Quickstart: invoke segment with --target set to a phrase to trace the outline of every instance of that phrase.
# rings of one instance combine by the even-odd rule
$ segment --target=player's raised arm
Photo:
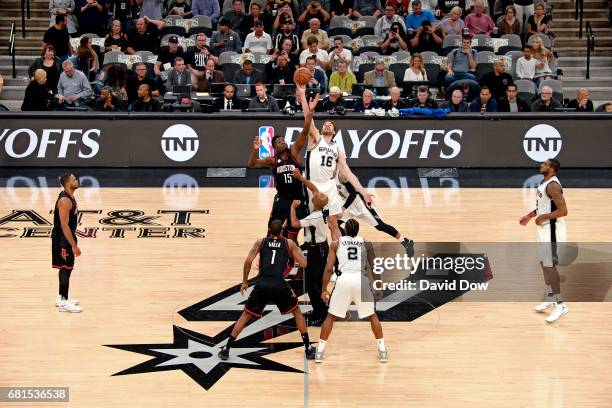
[[[326,301],[329,300],[330,294],[327,289],[328,285],[330,281],[333,268],[336,262],[336,252],[338,248],[338,241],[333,241],[330,246],[326,264],[323,276],[322,289],[322,293],[321,295],[322,299]]]
[[[296,212],[296,208],[300,206],[301,204],[302,203],[298,200],[294,200],[292,203],[290,211],[290,216],[291,226],[295,228],[301,228],[301,224],[300,221],[297,216]]]
[[[348,165],[343,151],[339,151],[338,159],[337,163],[340,170],[346,178],[355,188],[363,197],[366,204],[369,208],[373,202],[374,195],[370,193],[362,186],[357,177],[353,174]]]
[[[313,117],[314,111],[319,100],[319,93],[314,98],[307,102],[305,94],[305,86],[298,86],[296,93],[296,95],[300,100],[302,106],[308,106],[308,110],[304,109],[304,126],[302,130],[299,134],[295,142],[291,146],[291,152],[294,157],[298,157],[306,142],[308,136],[312,133],[312,129],[314,126]]]
[[[241,287],[240,291],[242,295],[248,287],[248,276],[250,272],[253,261],[259,252],[262,244],[262,239],[258,239],[253,245],[248,254],[244,262],[243,269],[243,278]]]
[[[304,269],[307,265],[307,261],[303,254],[301,250],[294,241],[288,240],[287,241],[291,255],[295,261],[297,261],[299,265]]]
[[[64,197],[59,200],[58,205],[59,214],[62,231],[68,242],[70,244],[75,257],[81,256],[81,251],[79,249],[71,231],[69,225],[70,210],[72,209],[72,202],[68,197]]]
[[[568,213],[567,207],[562,191],[560,184],[556,182],[551,182],[546,188],[546,192],[552,199],[556,206],[556,210],[546,214],[542,214],[537,217],[535,221],[536,225],[541,225],[544,221],[548,220],[555,219],[566,216]]]
[[[259,159],[259,149],[261,145],[261,141],[259,137],[255,136],[252,142],[253,149],[250,156],[249,161],[247,165],[250,168],[261,168],[272,167],[274,164],[274,157],[271,156],[263,159]]]
[[[315,185],[309,180],[308,180],[301,174],[300,170],[296,168],[293,173],[293,177],[298,180],[302,182],[313,194],[317,193],[319,191]]]

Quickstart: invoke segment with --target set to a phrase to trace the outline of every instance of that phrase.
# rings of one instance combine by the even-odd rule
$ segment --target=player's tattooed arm
[[[547,220],[555,219],[566,216],[568,213],[567,207],[560,184],[556,182],[550,182],[546,188],[546,192],[552,199],[556,206],[556,210],[550,213],[541,215],[536,218],[535,223],[540,226],[543,223]]]
[[[353,174],[348,165],[343,151],[339,151],[338,161],[337,161],[339,169],[346,178],[355,188],[363,197],[365,202],[368,207],[372,205],[373,201],[374,195],[370,193],[362,186],[357,177]]]
[[[321,296],[323,300],[328,301],[330,296],[329,290],[327,290],[331,277],[332,271],[336,261],[336,253],[338,246],[338,241],[333,241],[330,246],[328,254],[327,261],[324,272],[322,286],[322,292]]]
[[[249,161],[247,166],[250,168],[261,168],[272,167],[274,164],[274,157],[269,157],[262,159],[259,158],[259,149],[261,145],[261,141],[259,136],[254,136],[252,143],[253,149],[250,156]]]
[[[66,197],[64,197],[59,200],[58,205],[59,214],[62,231],[68,242],[71,246],[71,248],[75,256],[80,256],[81,252],[77,245],[69,226],[69,221],[70,211],[72,208],[72,203],[70,199]]]
[[[305,268],[307,264],[307,261],[302,252],[300,248],[293,241],[289,240],[287,240],[291,254],[295,261],[297,261],[299,265],[303,268]]]
[[[243,267],[243,277],[240,291],[242,295],[248,287],[248,276],[250,272],[253,261],[259,252],[262,243],[262,239],[258,239],[253,245],[250,250],[245,260]]]
[[[311,181],[304,178],[299,169],[296,168],[293,173],[293,177],[301,182],[314,194],[318,192],[319,191],[317,188]]]

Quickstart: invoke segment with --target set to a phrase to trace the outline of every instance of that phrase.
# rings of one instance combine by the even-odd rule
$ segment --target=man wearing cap
[[[167,71],[174,67],[174,62],[177,57],[184,58],[184,54],[182,50],[179,46],[179,41],[177,36],[171,36],[168,41],[168,47],[163,47],[154,66],[155,75],[160,76],[162,71]]]
[[[254,31],[248,34],[245,39],[243,53],[256,53],[271,54],[273,48],[272,44],[272,40],[270,35],[264,32],[264,24],[262,20],[257,20],[254,25]]]
[[[293,21],[290,17],[283,22],[282,27],[277,33],[274,40],[274,49],[280,52],[282,49],[282,44],[286,39],[290,39],[292,42],[291,52],[296,52],[299,46],[299,40],[297,35],[293,29]]]
[[[210,46],[214,53],[218,55],[225,51],[233,51],[239,53],[241,53],[242,43],[238,34],[229,28],[230,22],[225,19],[221,19],[218,26],[218,30],[213,33],[210,40]]]

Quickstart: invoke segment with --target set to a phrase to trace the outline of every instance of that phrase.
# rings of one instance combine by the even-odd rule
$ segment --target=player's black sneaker
[[[324,320],[324,317],[315,317],[309,320],[308,321],[308,326],[313,326],[320,327],[322,324]]]
[[[401,244],[405,249],[406,253],[408,257],[413,257],[414,253],[415,253],[414,248],[414,244],[413,240],[407,239],[405,238],[401,243]]]
[[[315,358],[316,353],[316,349],[314,346],[310,346],[308,350],[305,350],[305,355],[308,360],[314,360]]]
[[[225,361],[229,359],[229,349],[228,349],[224,347],[219,351],[218,356],[222,361]]]

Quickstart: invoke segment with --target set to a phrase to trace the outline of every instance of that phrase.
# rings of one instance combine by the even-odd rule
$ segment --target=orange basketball
[[[293,79],[296,84],[302,86],[308,84],[308,82],[312,79],[312,75],[310,71],[306,68],[304,67],[300,67],[302,68],[299,68],[295,71]]]

